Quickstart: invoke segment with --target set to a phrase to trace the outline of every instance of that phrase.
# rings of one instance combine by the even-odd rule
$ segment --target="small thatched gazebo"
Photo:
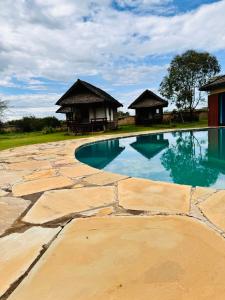
[[[135,120],[136,124],[140,124],[146,125],[150,124],[161,123],[163,119],[163,107],[167,107],[169,103],[151,91],[149,90],[145,90],[129,107],[129,109],[135,109],[136,113],[135,116]]]
[[[82,80],[78,79],[68,91],[57,101],[56,105],[60,105],[60,108],[55,112],[60,113],[65,113],[66,115],[67,125],[70,130],[74,132],[85,132],[98,131],[117,128],[118,124],[117,112],[117,108],[123,106],[123,105],[107,93],[99,88],[96,87]]]

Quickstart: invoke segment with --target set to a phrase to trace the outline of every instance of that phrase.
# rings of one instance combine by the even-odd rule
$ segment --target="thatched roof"
[[[99,88],[94,86],[89,83],[82,80],[78,79],[71,87],[56,103],[56,105],[63,105],[80,104],[84,104],[97,103],[106,102],[114,106],[118,107],[123,106],[123,105],[107,93]]]
[[[151,91],[149,90],[145,90],[129,107],[129,109],[144,108],[164,107],[166,107],[168,106],[168,102],[163,99]]]
[[[164,139],[163,136],[163,134],[160,134],[160,139],[158,140],[154,137],[157,137],[155,135],[143,136],[139,136],[137,137],[135,142],[131,143],[130,146],[140,153],[142,155],[148,159],[150,159],[152,158],[163,150],[170,145],[168,139]]]
[[[199,88],[201,89],[198,90],[203,91],[209,91],[213,90],[217,88],[225,87],[225,75],[221,75],[223,76],[218,76],[213,78],[206,84]]]
[[[63,106],[59,108],[56,112],[57,113],[67,113],[71,112],[71,107],[67,106]]]

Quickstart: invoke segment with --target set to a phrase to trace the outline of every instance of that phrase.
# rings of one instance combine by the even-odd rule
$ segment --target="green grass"
[[[186,128],[190,128],[207,127],[208,125],[208,124],[207,120],[202,120],[198,122],[179,123],[169,124],[162,124],[156,125],[149,127],[150,126],[125,125],[121,126],[118,130],[109,132],[110,134],[113,133],[117,134],[122,133],[136,132],[143,131],[155,130],[176,128],[179,129]]]
[[[87,135],[77,136],[69,135],[65,132],[59,132],[47,134],[43,134],[42,132],[33,132],[29,133],[0,133],[0,150],[26,145],[42,143],[58,141],[72,139],[83,138],[91,135],[92,134]],[[160,129],[181,128],[190,128],[203,127],[207,126],[207,121],[204,121],[188,123],[181,124],[163,125],[165,124],[151,126],[151,127],[131,125],[124,125],[119,127],[118,130],[105,133],[105,135],[110,134],[118,134],[122,133],[137,132]],[[103,135],[103,134],[97,133],[93,135]]]
[[[66,140],[74,138],[79,138],[76,136],[70,136],[63,132],[59,132],[48,134],[44,134],[41,132],[33,132],[29,133],[1,133],[0,136],[0,150],[8,149],[9,148],[27,145],[34,144],[52,142],[57,141]]]

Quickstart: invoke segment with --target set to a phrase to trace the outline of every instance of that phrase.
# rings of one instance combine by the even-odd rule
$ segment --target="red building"
[[[219,76],[214,78],[208,83],[200,88],[200,91],[207,91],[209,92],[208,101],[208,125],[211,126],[225,126],[225,75],[221,76]]]

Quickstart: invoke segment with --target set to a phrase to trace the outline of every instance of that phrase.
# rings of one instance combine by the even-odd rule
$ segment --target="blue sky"
[[[222,73],[225,73],[225,0],[219,1],[203,0],[70,0],[5,0],[0,2],[0,98],[8,101],[9,109],[5,119],[21,118],[26,115],[45,116],[54,114],[57,108],[54,104],[57,100],[73,83],[78,77],[104,89],[124,104],[124,110],[144,89],[149,88],[156,92],[173,56],[189,49],[195,49],[201,51],[208,51],[217,56],[222,68]]]

